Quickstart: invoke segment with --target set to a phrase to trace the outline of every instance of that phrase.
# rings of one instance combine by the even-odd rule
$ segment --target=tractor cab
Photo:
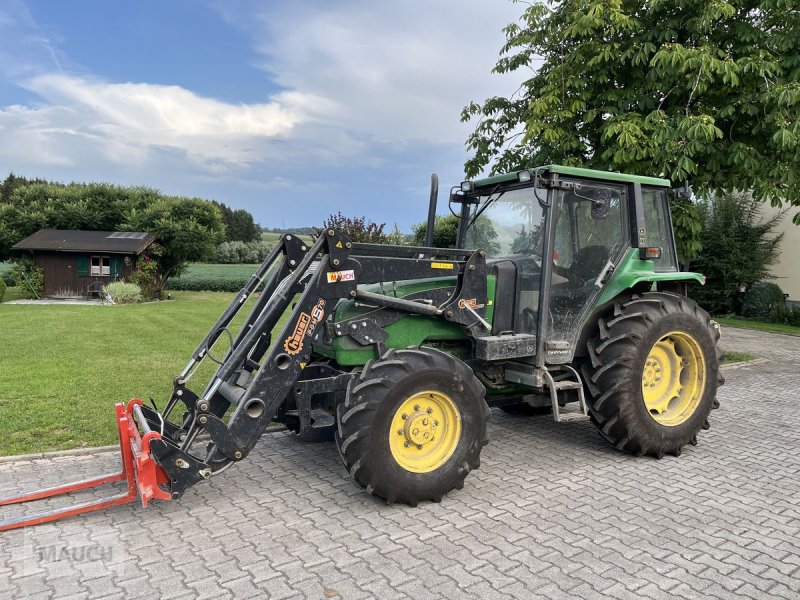
[[[603,290],[621,265],[665,272],[678,272],[667,197],[669,182],[665,180],[557,166],[551,166],[465,183],[450,199],[462,204],[458,245],[462,248],[480,248],[486,251],[490,277],[496,280],[492,334],[529,334],[537,337],[538,362],[554,364],[570,362],[581,350],[578,345],[586,318],[602,303]]]

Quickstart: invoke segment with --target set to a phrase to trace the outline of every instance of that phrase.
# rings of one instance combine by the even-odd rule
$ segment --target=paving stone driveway
[[[268,597],[273,598],[555,598],[800,598],[800,417],[796,408],[800,367],[800,338],[725,329],[723,348],[748,351],[768,360],[726,369],[727,385],[720,391],[721,409],[712,413],[712,430],[701,433],[698,447],[688,447],[680,458],[638,459],[614,452],[588,424],[556,424],[547,418],[511,418],[495,410],[481,469],[468,477],[465,489],[451,493],[441,504],[389,507],[366,495],[347,479],[332,444],[303,445],[284,433],[266,436],[248,460],[188,492],[180,501],[142,507],[129,505],[27,530],[0,534],[0,596],[11,598],[161,597],[172,598]],[[0,464],[0,493],[114,469],[114,454]]]

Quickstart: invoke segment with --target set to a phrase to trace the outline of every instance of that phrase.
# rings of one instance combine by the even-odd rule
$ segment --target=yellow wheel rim
[[[671,332],[664,336],[654,344],[646,360],[642,375],[642,390],[644,402],[651,417],[660,424],[666,426],[676,426],[685,422],[693,415],[699,404],[705,389],[706,373],[704,356],[698,342],[690,335],[684,332]]]
[[[424,391],[413,395],[401,404],[393,417],[389,434],[390,450],[397,463],[406,470],[416,473],[425,473],[433,471],[446,462],[454,452],[461,437],[461,417],[454,401],[446,394],[436,391]]]

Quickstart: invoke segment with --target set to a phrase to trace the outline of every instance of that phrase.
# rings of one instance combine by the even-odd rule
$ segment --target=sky
[[[463,180],[463,165],[468,156],[464,143],[472,126],[460,123],[460,109],[470,101],[514,93],[523,77],[491,74],[504,38],[501,28],[521,15],[524,7],[509,0],[306,0],[300,3],[257,0],[138,0],[132,3],[103,0],[0,0],[0,178],[9,173],[61,181],[97,181],[155,187],[166,193],[215,199],[235,208],[247,208],[264,227],[318,226],[331,213],[366,217],[406,231],[426,217],[431,172],[441,177],[440,212],[445,211],[447,189]]]

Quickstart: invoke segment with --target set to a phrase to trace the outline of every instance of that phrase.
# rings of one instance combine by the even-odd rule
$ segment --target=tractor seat
[[[571,283],[571,287],[582,287],[584,284],[597,278],[609,259],[610,255],[610,250],[607,246],[601,245],[591,245],[580,249],[576,254],[572,263],[568,269],[568,278]]]

